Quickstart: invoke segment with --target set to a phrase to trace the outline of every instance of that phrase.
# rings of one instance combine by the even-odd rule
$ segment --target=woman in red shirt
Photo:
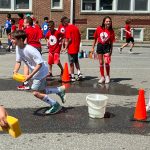
[[[103,20],[102,25],[97,27],[97,28],[94,34],[94,41],[92,46],[92,50],[90,51],[94,52],[94,48],[97,42],[97,48],[96,52],[97,52],[100,65],[100,69],[101,79],[97,82],[100,83],[104,83],[102,82],[109,83],[110,81],[110,62],[112,53],[113,45],[114,40],[115,42],[115,37],[114,30],[112,28],[112,21],[110,17],[108,16],[106,16]],[[104,65],[105,63],[106,75],[107,76],[104,76]]]

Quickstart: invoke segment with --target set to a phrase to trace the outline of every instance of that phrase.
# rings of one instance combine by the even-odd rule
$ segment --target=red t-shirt
[[[61,23],[58,28],[58,31],[63,34],[64,38],[65,36],[65,28]]]
[[[66,39],[71,39],[71,41],[68,47],[68,54],[77,54],[79,51],[80,43],[81,39],[81,35],[79,31],[78,27],[74,26],[76,25],[70,24],[65,28],[66,30],[66,34],[65,35]]]
[[[62,36],[62,32],[61,34],[60,32],[56,30],[52,31],[54,32],[48,31],[45,37],[48,39],[49,52],[54,53],[60,53],[61,47],[60,40]]]
[[[24,19],[19,19],[18,25],[18,29],[21,30],[23,30],[24,24]]]
[[[43,33],[39,25],[35,24],[34,26],[36,30],[37,28],[37,30],[39,34],[39,39],[42,39],[43,37]]]
[[[15,30],[17,29],[16,25],[12,25],[11,30],[11,32],[17,31]]]
[[[25,30],[25,31],[27,35],[27,44],[28,44],[36,48],[41,48],[41,45],[39,37],[39,33],[36,28],[32,27],[33,26],[28,26]]]
[[[94,34],[94,38],[98,40],[98,43],[104,44],[108,43],[109,44],[114,42],[115,41],[115,37],[114,30],[107,29],[103,29],[100,25],[99,28],[98,26]]]
[[[131,30],[130,25],[126,24],[125,26],[125,30],[129,31],[131,33],[126,32],[125,35],[126,35],[126,39],[131,38],[132,37],[131,32]]]

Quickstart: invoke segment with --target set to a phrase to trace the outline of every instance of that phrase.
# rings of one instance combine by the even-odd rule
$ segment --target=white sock
[[[27,85],[28,85],[28,81],[26,81],[22,84]]]
[[[74,78],[76,76],[73,74],[71,74],[71,77]]]
[[[43,99],[43,101],[51,105],[52,106],[57,103],[56,102],[56,101],[50,98],[46,95],[45,96]]]
[[[55,93],[56,94],[60,92],[58,88],[46,88],[45,90],[46,94],[51,94]]]
[[[80,72],[81,74],[80,70],[77,70],[79,76]]]

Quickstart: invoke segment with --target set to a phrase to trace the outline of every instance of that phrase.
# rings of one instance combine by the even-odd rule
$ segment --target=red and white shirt
[[[64,35],[65,37],[65,32],[66,32],[65,28],[61,23],[58,28],[58,31]]]
[[[46,35],[46,37],[48,40],[49,52],[52,53],[60,53],[61,47],[60,40],[62,37],[63,36],[62,33],[61,33],[57,30],[55,30],[52,32],[49,30]]]
[[[106,29],[107,28],[103,29],[100,25],[99,28],[98,26],[94,34],[94,38],[97,39],[98,43],[105,44],[109,44],[114,42],[115,41],[115,37],[114,30]]]

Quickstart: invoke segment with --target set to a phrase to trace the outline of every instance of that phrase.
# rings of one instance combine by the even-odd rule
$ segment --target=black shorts
[[[104,44],[98,43],[97,46],[97,53],[100,54],[110,53],[111,45],[109,44]]]
[[[131,37],[126,39],[126,43],[130,43],[130,42],[134,43],[134,39],[135,38]]]
[[[9,35],[7,34],[11,33],[11,29],[6,29],[6,34]]]
[[[70,64],[73,63],[78,63],[78,53],[76,54],[68,54],[68,59]]]

